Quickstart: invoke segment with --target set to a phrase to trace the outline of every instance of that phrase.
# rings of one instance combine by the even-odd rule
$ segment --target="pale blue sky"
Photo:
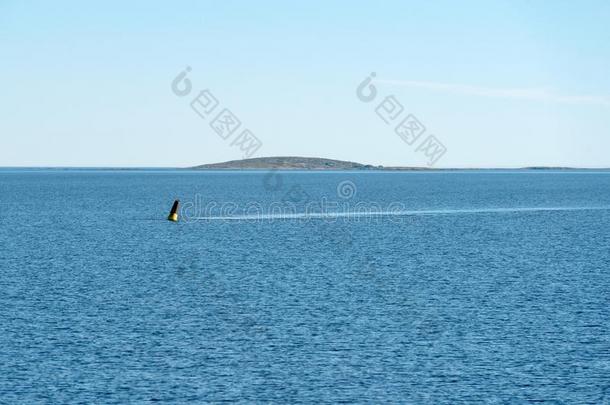
[[[242,158],[240,150],[218,136],[189,106],[191,97],[178,98],[169,88],[174,77],[188,65],[194,92],[207,88],[264,143],[256,156],[287,155],[320,156],[375,164],[424,166],[427,158],[402,141],[375,113],[376,102],[365,104],[356,97],[356,87],[371,72],[377,72],[378,97],[392,95],[448,148],[438,167],[513,167],[535,165],[610,167],[610,1],[466,1],[406,2],[307,1],[297,5],[284,1],[116,2],[18,1],[0,0],[0,76],[2,81],[0,166],[184,166]]]

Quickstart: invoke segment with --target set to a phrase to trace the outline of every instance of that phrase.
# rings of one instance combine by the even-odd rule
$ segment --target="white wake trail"
[[[359,211],[337,212],[326,212],[271,214],[262,214],[223,216],[206,216],[187,218],[190,220],[213,221],[237,221],[260,220],[282,220],[305,219],[359,218],[374,217],[392,217],[432,215],[461,215],[470,214],[503,213],[540,212],[567,211],[587,211],[610,210],[610,206],[603,207],[528,207],[494,208],[456,209],[415,210],[379,211]]]

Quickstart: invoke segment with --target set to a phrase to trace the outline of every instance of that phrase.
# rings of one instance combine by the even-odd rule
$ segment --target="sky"
[[[119,1],[89,2],[0,0],[0,166],[157,167],[182,167],[251,157],[274,156],[316,156],[387,166],[486,167],[561,166],[610,167],[610,1],[378,1],[195,1],[191,2]],[[372,72],[375,97],[369,101],[357,88]],[[395,129],[414,117],[419,126],[405,141]],[[240,127],[218,127],[227,108],[240,123]],[[172,83],[188,66],[189,93],[183,80]],[[192,106],[196,106],[215,109],[199,115]],[[205,89],[215,100],[200,98]]]

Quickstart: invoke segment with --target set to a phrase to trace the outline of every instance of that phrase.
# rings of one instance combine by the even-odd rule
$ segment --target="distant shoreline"
[[[537,170],[544,171],[597,170],[606,170],[608,169],[586,168],[588,169],[568,167],[537,166],[514,168],[444,168],[422,167],[398,166],[388,166],[365,164],[356,162],[314,157],[281,156],[277,157],[266,157],[228,161],[224,162],[200,165],[189,168],[195,170],[284,170],[289,171],[293,170],[316,171],[340,171],[344,170],[357,171],[451,171],[476,170],[528,170],[532,171]]]

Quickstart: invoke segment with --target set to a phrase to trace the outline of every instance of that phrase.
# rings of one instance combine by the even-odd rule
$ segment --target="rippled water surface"
[[[115,403],[161,401],[171,403],[217,401],[292,402],[515,403],[546,401],[553,403],[610,403],[610,172],[459,172],[425,173],[346,172],[326,173],[56,170],[4,170],[0,170],[0,403]],[[303,216],[312,201],[334,204],[332,214]],[[164,219],[175,197],[183,202],[181,222],[171,223]],[[359,205],[368,209],[355,216],[339,214]],[[278,217],[278,207],[287,207],[288,217]]]

